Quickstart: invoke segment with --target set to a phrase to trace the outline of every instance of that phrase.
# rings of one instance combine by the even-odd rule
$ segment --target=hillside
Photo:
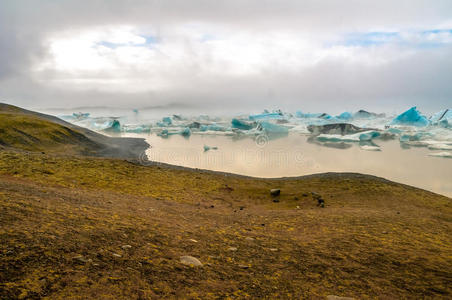
[[[6,104],[0,103],[0,146],[4,147],[29,151],[48,151],[67,155],[72,154],[125,158],[138,158],[140,154],[146,150],[149,146],[143,139],[133,138],[112,138],[72,124],[64,121],[56,117],[26,110],[21,108]]]
[[[357,299],[412,299],[423,298],[450,299],[452,291],[450,284],[452,276],[452,206],[450,198],[369,175],[345,173],[331,173],[284,179],[260,179],[156,164],[140,165],[120,159],[94,157],[53,153],[50,146],[14,140],[0,135],[10,145],[0,151],[0,299],[44,298],[59,299],[143,299],[169,298],[204,299],[324,299],[329,295],[353,297]],[[45,131],[26,131],[52,145],[54,140],[49,137],[65,132],[67,127],[47,124]],[[197,257],[203,265],[198,267],[181,263],[181,256]],[[325,208],[319,207],[311,192],[321,195],[325,202]],[[19,120],[13,128],[23,131],[28,127]],[[62,141],[67,144],[81,137],[76,134]],[[270,196],[270,189],[281,189],[281,196]],[[14,143],[31,147],[25,153],[22,146],[13,149]]]

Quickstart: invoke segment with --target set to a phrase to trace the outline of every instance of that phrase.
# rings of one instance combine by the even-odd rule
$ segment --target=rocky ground
[[[5,298],[190,298],[194,299],[223,298],[302,298],[323,299],[329,295],[347,296],[358,299],[449,298],[451,294],[451,202],[449,198],[370,176],[354,174],[328,174],[281,180],[256,179],[201,171],[154,166],[142,166],[120,160],[63,156],[21,152],[3,151],[0,155],[0,271],[0,297]],[[322,196],[326,207],[320,208],[312,192]],[[280,196],[272,196],[269,191],[274,188],[280,189]]]

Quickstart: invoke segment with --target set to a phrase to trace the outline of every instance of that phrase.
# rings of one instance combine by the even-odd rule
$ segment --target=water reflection
[[[257,137],[241,137],[193,135],[189,139],[176,135],[163,139],[155,135],[148,135],[144,136],[152,146],[147,153],[149,160],[195,168],[207,169],[259,177],[278,177],[297,176],[323,172],[356,172],[380,176],[388,179],[433,191],[448,196],[452,196],[452,159],[427,156],[430,151],[424,147],[415,147],[407,150],[396,140],[379,141],[378,145],[382,151],[366,151],[361,149],[362,146],[378,146],[372,142],[351,143],[341,142],[321,142],[310,137],[298,134],[288,134],[290,135],[269,137],[264,143],[260,142]],[[214,151],[204,151],[204,145],[219,148]]]

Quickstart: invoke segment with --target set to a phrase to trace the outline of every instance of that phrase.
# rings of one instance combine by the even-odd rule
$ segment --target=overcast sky
[[[360,109],[393,112],[415,105],[424,112],[432,112],[452,106],[452,0],[416,0],[293,0],[230,0],[224,1],[202,0],[121,1],[115,0],[0,0],[0,101],[32,108],[88,106],[140,107],[178,103],[199,106],[204,112],[212,107],[242,110],[246,108],[276,108],[334,112]]]

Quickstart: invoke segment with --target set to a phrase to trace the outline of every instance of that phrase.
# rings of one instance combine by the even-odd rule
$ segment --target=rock
[[[321,195],[315,192],[311,192],[313,199],[315,199],[318,200],[316,199],[322,198]]]
[[[82,255],[78,255],[72,258],[72,259],[77,262],[80,263],[84,264],[87,263],[91,263],[92,261],[92,259],[88,259],[82,256]]]
[[[274,196],[279,196],[281,192],[280,189],[271,189],[270,192],[271,195]]]
[[[273,202],[278,203],[281,201],[278,199],[273,199]]]
[[[275,252],[279,250],[276,248],[270,248],[269,250],[273,252]]]
[[[203,266],[203,265],[197,258],[190,256],[181,256],[180,258],[180,262],[183,264],[195,267],[199,266]]]
[[[236,251],[239,250],[235,247],[230,247],[229,246],[228,251]]]
[[[245,240],[248,241],[254,241],[254,238],[250,237],[246,237]]]
[[[120,247],[124,250],[132,249],[131,248],[133,247],[130,245],[124,245]]]
[[[115,253],[111,254],[115,257],[119,258],[123,257],[119,254]]]
[[[188,240],[194,243],[197,243],[198,241],[194,239],[190,239]]]
[[[237,265],[241,268],[243,269],[247,269],[250,267],[247,265],[239,264],[241,265]]]
[[[326,297],[326,300],[355,300],[354,298],[348,297],[344,297],[332,295],[330,295]]]
[[[302,196],[304,197],[308,197],[308,194],[307,193],[303,193]]]

